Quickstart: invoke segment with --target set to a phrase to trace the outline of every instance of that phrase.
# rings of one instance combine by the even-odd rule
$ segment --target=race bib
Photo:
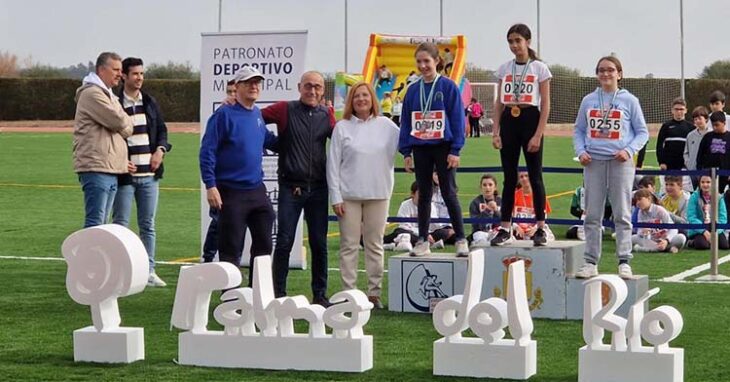
[[[514,206],[513,216],[519,218],[535,218],[534,208],[530,207]],[[531,228],[533,224],[529,223],[524,223],[520,222],[522,223],[517,223],[519,227],[520,227],[524,230]]]
[[[514,91],[515,87],[519,81],[519,77],[514,82],[512,74],[507,74],[502,80],[502,84],[501,101],[503,105],[512,104],[529,105],[538,106],[537,101],[538,97],[539,85],[537,81],[537,76],[533,74],[527,74],[524,81],[520,85],[520,94],[519,98],[515,98]]]
[[[445,121],[443,109],[426,113],[419,111],[412,112],[411,135],[416,138],[426,140],[435,140],[444,138]]]
[[[588,134],[590,138],[598,139],[619,140],[621,139],[621,123],[622,111],[614,109],[609,112],[609,116],[604,123],[603,113],[597,109],[589,109],[587,118],[588,120]]]

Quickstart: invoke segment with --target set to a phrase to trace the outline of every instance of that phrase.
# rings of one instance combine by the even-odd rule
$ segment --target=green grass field
[[[90,324],[90,309],[72,302],[65,290],[65,262],[9,259],[9,256],[60,258],[60,245],[66,236],[82,227],[83,219],[82,194],[71,164],[71,136],[67,134],[5,133],[0,135],[0,262],[0,380],[126,380],[130,381],[191,380],[258,380],[277,381],[300,380],[415,380],[432,379],[432,344],[439,336],[433,328],[430,316],[379,311],[373,313],[364,331],[374,336],[375,350],[374,369],[362,374],[219,369],[177,366],[173,361],[177,356],[177,331],[168,329],[179,265],[158,265],[158,274],[170,284],[167,288],[149,288],[140,294],[119,300],[124,325],[145,327],[146,360],[129,365],[74,364],[71,331]],[[709,261],[707,252],[684,251],[678,254],[638,254],[632,264],[635,274],[649,274],[652,287],[662,287],[662,292],[651,300],[651,307],[667,304],[677,307],[684,315],[684,331],[671,345],[685,349],[685,381],[729,381],[730,377],[725,361],[730,334],[724,323],[730,313],[730,305],[726,301],[730,285],[673,284],[656,281]],[[199,187],[197,160],[198,136],[193,134],[172,134],[174,149],[166,158],[166,176],[163,181],[157,220],[157,259],[169,261],[200,256]],[[554,321],[536,319],[533,338],[538,341],[538,373],[531,381],[573,381],[577,379],[578,348],[583,346],[580,321]],[[499,166],[499,159],[488,138],[468,141],[462,157],[462,166]],[[546,138],[544,161],[546,166],[575,167],[570,138]],[[580,185],[580,175],[546,175],[547,194],[559,195]],[[478,191],[479,174],[459,174],[458,179],[462,204],[465,208]],[[309,271],[291,271],[289,281],[290,293],[309,295]],[[391,216],[395,213],[412,180],[412,175],[397,174],[395,194],[391,203]],[[569,217],[570,195],[551,197],[553,217]],[[605,242],[601,271],[616,273],[613,241]],[[330,224],[330,267],[337,267],[337,224]],[[340,290],[339,272],[331,270],[329,292]],[[566,227],[552,227],[558,236],[563,236]],[[648,164],[655,164],[653,154],[648,154]],[[361,276],[358,284],[364,289],[366,280]],[[729,266],[722,266],[721,271],[730,272]]]

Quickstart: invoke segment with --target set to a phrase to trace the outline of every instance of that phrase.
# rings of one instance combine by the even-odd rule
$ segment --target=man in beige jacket
[[[84,228],[107,223],[117,189],[117,174],[128,173],[128,159],[126,138],[133,134],[133,121],[125,112],[111,88],[118,85],[121,78],[122,66],[121,57],[115,53],[103,52],[97,58],[95,71],[84,78],[82,85],[76,92],[77,109],[76,107],[73,146],[75,172],[79,174],[79,180],[84,194],[85,214]]]

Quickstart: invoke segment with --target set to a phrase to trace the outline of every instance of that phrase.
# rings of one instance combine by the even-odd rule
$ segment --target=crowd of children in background
[[[730,117],[724,113],[725,95],[718,90],[710,95],[710,112],[703,106],[695,107],[691,114],[692,124],[686,120],[686,102],[682,99],[675,99],[672,104],[672,119],[661,126],[658,136],[656,150],[657,160],[662,170],[692,170],[709,168],[730,169],[730,135],[725,126]],[[632,223],[671,224],[710,224],[711,177],[707,176],[696,177],[668,175],[663,177],[640,176],[636,179],[632,201],[633,206]],[[635,227],[632,242],[634,252],[661,252],[676,253],[685,247],[703,250],[710,248],[710,232],[706,229],[678,229],[667,226],[661,228]],[[499,194],[496,177],[490,174],[483,174],[479,182],[479,193],[469,204],[469,218],[492,219],[492,223],[476,222],[471,224],[473,232],[467,237],[472,247],[488,247],[499,227],[500,209],[502,200]],[[520,172],[514,198],[515,204],[512,218],[535,219],[531,186],[526,172]],[[411,250],[418,236],[417,223],[400,223],[393,232],[385,236],[386,249],[406,252]],[[453,229],[445,223],[433,223],[428,238],[434,248],[442,248],[444,244],[453,244]],[[727,208],[730,204],[730,188],[726,191],[728,177],[720,177],[718,196],[719,204],[717,224],[725,224],[730,213]],[[401,203],[397,217],[417,218],[418,186],[413,182],[410,197]],[[581,186],[574,191],[569,213],[582,221],[585,217],[585,189]],[[512,224],[512,232],[516,239],[530,240],[536,228],[535,223],[517,221]],[[432,198],[431,218],[446,219],[450,216],[436,190]],[[585,240],[583,225],[573,225],[566,232],[566,239]],[[718,246],[722,249],[730,249],[730,244],[726,231],[718,228]],[[611,206],[607,199],[604,214],[607,221],[611,219]],[[554,240],[555,236],[546,225],[549,240]],[[553,211],[546,200],[545,207],[546,215]]]

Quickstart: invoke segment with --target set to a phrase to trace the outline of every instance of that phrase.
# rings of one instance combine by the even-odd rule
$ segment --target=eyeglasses
[[[305,90],[309,91],[310,90],[320,91],[323,90],[324,86],[320,84],[305,83],[301,85]]]

